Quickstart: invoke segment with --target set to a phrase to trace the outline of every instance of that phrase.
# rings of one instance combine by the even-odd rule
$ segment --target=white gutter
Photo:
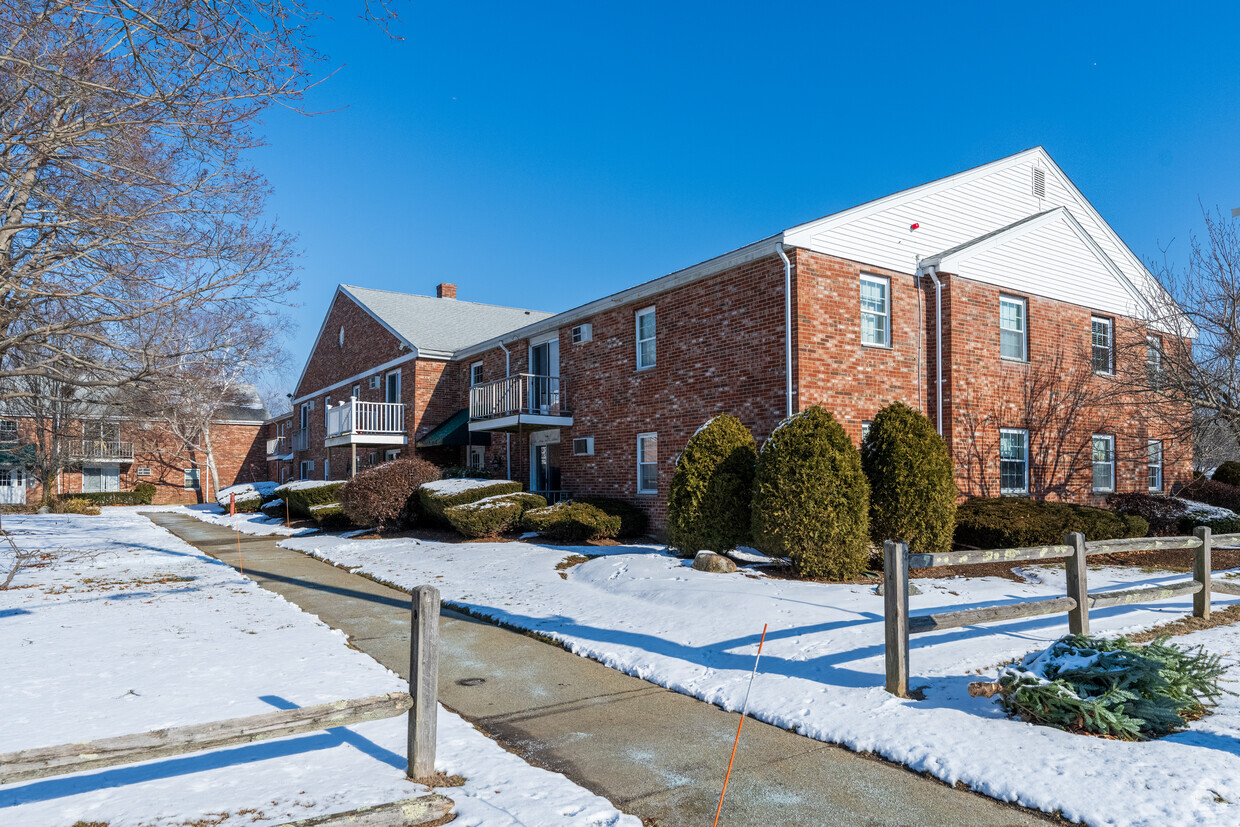
[[[511,433],[505,433],[506,445],[506,479],[511,480]],[[501,339],[497,343],[505,354],[505,378],[510,377],[510,352]]]
[[[792,364],[792,316],[791,293],[791,263],[785,252],[783,242],[776,242],[775,248],[784,265],[785,313],[785,360],[786,382],[786,417],[792,417],[794,408],[793,395]]]

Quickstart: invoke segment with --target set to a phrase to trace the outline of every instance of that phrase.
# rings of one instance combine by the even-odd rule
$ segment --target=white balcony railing
[[[302,428],[291,432],[291,442],[292,450],[300,452],[309,450],[309,428]]]
[[[69,442],[69,454],[71,458],[82,460],[99,460],[132,461],[134,457],[134,443],[125,441],[114,441],[83,439]]]
[[[267,439],[267,456],[271,457],[289,454],[292,450],[290,437],[287,435]]]
[[[475,421],[522,414],[548,416],[571,416],[571,410],[567,404],[566,391],[566,381],[563,377],[526,374],[517,374],[477,385],[470,388],[470,419]]]
[[[387,403],[365,402],[352,398],[326,410],[327,439],[349,435],[404,435],[404,403]]]

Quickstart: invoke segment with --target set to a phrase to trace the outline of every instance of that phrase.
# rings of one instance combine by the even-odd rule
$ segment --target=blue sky
[[[1182,261],[1189,235],[1201,225],[1199,205],[1240,208],[1240,52],[1233,41],[1240,22],[1237,4],[1095,3],[950,6],[946,4],[822,4],[508,3],[406,4],[396,0],[398,41],[345,12],[314,25],[315,42],[339,71],[311,94],[306,106],[323,114],[270,113],[263,128],[269,145],[253,156],[276,190],[269,209],[283,227],[300,235],[301,281],[287,386],[296,379],[337,282],[432,295],[438,281],[456,282],[462,299],[559,311],[719,254],[802,222],[1041,143],[1140,257],[1149,260],[1167,246]],[[329,5],[355,13],[362,3]]]

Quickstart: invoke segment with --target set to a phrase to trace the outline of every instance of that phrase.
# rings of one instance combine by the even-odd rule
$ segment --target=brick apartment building
[[[1169,490],[1191,476],[1191,446],[1174,442],[1166,420],[1102,401],[1119,368],[1117,341],[1124,336],[1149,336],[1151,365],[1161,333],[1143,322],[1166,297],[1156,280],[1040,147],[794,227],[715,258],[555,315],[457,300],[455,285],[440,284],[435,298],[339,286],[294,393],[292,417],[268,423],[268,455],[274,477],[339,478],[413,448],[442,464],[481,466],[555,497],[566,493],[614,496],[641,504],[661,528],[675,459],[690,435],[709,417],[726,412],[740,417],[761,442],[787,414],[818,403],[834,413],[857,442],[877,410],[896,399],[923,410],[936,424],[957,459],[959,488],[968,494],[1028,494],[1097,503],[1112,491]],[[1052,442],[1038,426],[1040,395],[1082,402]]]
[[[38,503],[44,496],[37,472],[39,452],[54,438],[69,465],[47,484],[61,497],[87,492],[128,491],[141,482],[155,485],[154,504],[191,504],[210,500],[215,497],[202,444],[187,445],[159,421],[143,421],[99,405],[95,410],[63,427],[59,436],[39,435],[37,421],[30,416],[0,415],[0,504]],[[268,412],[251,387],[241,393],[236,403],[222,407],[211,425],[212,450],[221,487],[266,479],[268,471],[260,439]]]

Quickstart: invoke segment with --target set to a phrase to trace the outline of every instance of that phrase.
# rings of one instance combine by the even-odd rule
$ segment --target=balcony
[[[283,459],[291,459],[292,450],[292,444],[289,435],[267,439],[267,449],[266,454],[268,462]]]
[[[470,387],[470,415],[469,430],[474,431],[529,431],[572,426],[573,419],[566,395],[567,383],[563,377],[526,374],[519,374]]]
[[[132,462],[134,458],[134,443],[125,441],[111,441],[91,439],[71,440],[68,445],[68,454],[71,459],[85,461],[101,461]]]
[[[404,404],[365,402],[352,398],[326,409],[326,447],[358,444],[379,445],[406,445],[408,441],[404,423]]]
[[[291,447],[293,451],[303,452],[309,450],[309,428],[302,428],[291,432]]]

